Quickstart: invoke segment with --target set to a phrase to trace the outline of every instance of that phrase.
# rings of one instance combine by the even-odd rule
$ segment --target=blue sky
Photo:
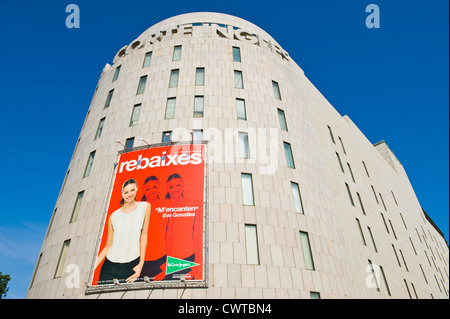
[[[107,1],[64,0],[52,1],[22,1],[0,0],[0,38],[2,43],[0,53],[0,96],[1,116],[0,135],[5,143],[0,156],[1,177],[0,190],[0,271],[11,274],[9,298],[24,298],[55,203],[77,139],[102,69],[106,63],[111,63],[118,50],[133,40],[152,25],[166,18],[187,12],[210,11],[232,14],[256,24],[273,36],[305,72],[307,76],[341,115],[348,115],[373,144],[384,139],[404,166],[422,206],[449,239],[449,0],[408,1],[390,0],[374,0],[220,1]],[[365,27],[366,5],[376,3],[381,10],[381,29],[369,29]],[[76,3],[81,11],[79,30],[65,27],[66,5]]]

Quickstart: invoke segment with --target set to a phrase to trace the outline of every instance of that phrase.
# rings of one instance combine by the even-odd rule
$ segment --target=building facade
[[[446,241],[421,207],[403,167],[385,142],[371,144],[348,116],[341,116],[304,75],[302,70],[269,34],[249,22],[229,15],[214,13],[191,13],[170,18],[154,25],[117,53],[112,65],[107,64],[102,72],[59,194],[26,298],[357,298],[448,298],[449,251]],[[125,283],[104,291],[90,291],[92,269],[107,201],[110,195],[111,182],[118,151],[160,143],[168,144],[191,140],[205,141],[207,152],[205,203],[205,282],[203,287],[187,288],[152,287],[147,289],[127,289]]]

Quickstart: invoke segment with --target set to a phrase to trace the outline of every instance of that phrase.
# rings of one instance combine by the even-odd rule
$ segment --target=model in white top
[[[147,243],[147,234],[150,217],[150,204],[146,202],[136,202],[137,185],[135,179],[130,179],[123,184],[122,189],[122,207],[114,212],[108,220],[108,230],[107,241],[105,246],[98,256],[95,266],[96,269],[106,257],[110,262],[117,263],[128,263],[139,258],[139,263],[133,268],[134,274],[127,278],[126,282],[130,283],[135,281],[140,275],[144,262],[145,254]]]

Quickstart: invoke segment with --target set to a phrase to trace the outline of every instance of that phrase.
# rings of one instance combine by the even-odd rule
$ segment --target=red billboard
[[[120,154],[115,168],[112,188],[99,240],[98,250],[93,267],[91,285],[99,288],[107,285],[152,283],[156,285],[177,282],[201,282],[205,281],[204,266],[204,213],[206,156],[204,144],[184,144],[133,150]]]

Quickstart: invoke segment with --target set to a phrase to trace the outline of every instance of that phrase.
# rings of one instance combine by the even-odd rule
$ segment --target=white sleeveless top
[[[131,262],[140,256],[140,239],[146,212],[147,202],[140,202],[134,211],[126,214],[121,211],[121,209],[116,210],[111,216],[111,220],[113,229],[113,242],[107,254],[107,258],[112,262],[123,263]]]

